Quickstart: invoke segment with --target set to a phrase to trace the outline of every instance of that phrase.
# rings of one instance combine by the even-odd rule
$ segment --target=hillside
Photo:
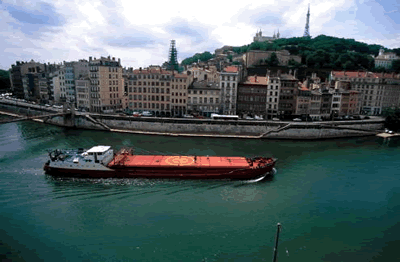
[[[267,51],[274,50],[276,51],[285,49],[294,55],[298,55],[302,57],[302,64],[310,68],[323,68],[338,69],[355,70],[359,69],[374,70],[374,57],[378,55],[379,51],[383,46],[375,44],[371,45],[350,39],[340,38],[322,35],[312,38],[307,38],[299,37],[280,39],[275,40],[273,43],[263,42],[254,42],[248,45],[233,48],[233,52],[239,54],[244,53],[250,50],[263,50]],[[198,60],[206,61],[213,57],[208,51],[183,60],[182,64],[189,64]],[[386,49],[384,50],[394,52],[400,56],[400,47],[392,50]],[[294,64],[294,66],[301,66]],[[205,53],[208,53],[206,57]]]

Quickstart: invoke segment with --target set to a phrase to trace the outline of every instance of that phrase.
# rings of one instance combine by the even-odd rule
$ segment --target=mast
[[[279,223],[278,222],[277,226],[276,241],[275,242],[274,253],[273,260],[271,261],[276,262],[277,257],[278,243],[279,239],[279,235],[281,227],[281,224]]]
[[[309,28],[310,12],[310,6],[309,4],[308,9],[306,23],[305,29],[303,37],[308,38],[312,37],[310,35]]]

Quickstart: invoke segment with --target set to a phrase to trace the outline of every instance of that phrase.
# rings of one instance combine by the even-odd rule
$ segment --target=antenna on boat
[[[277,229],[276,238],[274,250],[273,262],[276,262],[277,254],[278,247],[279,235],[281,227],[281,225],[279,222],[277,225]]]

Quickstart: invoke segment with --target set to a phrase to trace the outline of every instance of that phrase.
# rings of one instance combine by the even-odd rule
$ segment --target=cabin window
[[[102,152],[98,152],[97,155],[102,155]]]
[[[93,153],[91,152],[89,152],[89,155],[93,155]]]

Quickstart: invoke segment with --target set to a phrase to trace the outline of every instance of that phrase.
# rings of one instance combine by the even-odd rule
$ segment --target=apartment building
[[[90,83],[90,79],[87,77],[83,77],[80,79],[76,80],[76,105],[79,110],[89,111],[90,109],[90,88],[91,84]]]
[[[266,103],[268,98],[269,82],[267,77],[248,76],[244,82],[239,83],[237,93],[237,115],[261,115],[265,117],[267,113],[267,108]]]
[[[310,115],[311,97],[311,90],[306,87],[307,86],[303,84],[298,90],[298,95],[296,99],[296,110],[295,114],[298,115]]]
[[[400,74],[377,73],[356,71],[332,71],[330,75],[330,79],[336,81],[349,81],[352,90],[359,91],[360,96],[359,101],[361,113],[376,115],[381,114],[384,108],[400,105]]]
[[[266,107],[266,119],[271,119],[275,117],[278,117],[279,112],[278,111],[280,91],[281,89],[281,81],[280,79],[281,75],[279,70],[277,76],[270,76],[270,73],[267,73],[267,82],[268,86],[267,90]]]
[[[295,114],[296,110],[296,104],[298,92],[298,80],[295,75],[289,74],[284,74],[280,76],[280,91],[279,96],[278,113],[280,118],[285,119],[291,119],[291,116]]]
[[[171,81],[171,115],[174,116],[181,116],[187,113],[188,88],[190,84],[189,78],[187,75],[183,74],[177,74],[173,73]]]
[[[188,113],[193,114],[209,117],[213,113],[220,113],[220,106],[221,108],[220,99],[220,89],[219,84],[214,82],[200,81],[196,81],[191,84],[188,89]]]
[[[124,104],[124,82],[122,68],[120,59],[117,60],[113,57],[107,56],[109,57],[102,57],[98,59],[89,57],[90,97],[90,112],[107,113],[111,113],[122,110],[126,107]]]
[[[236,111],[237,91],[238,84],[241,80],[240,75],[241,68],[238,66],[229,66],[224,68],[220,74],[220,79],[219,83],[221,98],[220,96],[221,104],[221,113],[225,115],[236,115]]]
[[[158,66],[152,66],[144,69],[140,68],[135,70],[131,68],[125,71],[127,84],[126,88],[128,96],[128,108],[132,111],[150,111],[156,116],[167,116],[182,115],[186,113],[187,109],[187,91],[190,81],[187,75],[165,70]]]
[[[193,81],[203,81],[219,83],[219,73],[216,67],[214,66],[206,66],[202,67],[198,66],[194,66],[187,69],[187,72],[191,72],[186,75],[190,75],[193,77]]]
[[[25,96],[27,92],[24,91],[23,77],[29,74],[31,75],[28,80],[25,78],[25,86],[27,85],[27,81],[31,81],[30,79],[33,79],[35,74],[40,73],[45,73],[45,64],[39,63],[32,60],[29,62],[23,62],[17,61],[16,64],[13,64],[10,71],[10,76],[11,88],[13,93],[17,98],[24,99],[29,99]],[[32,82],[28,85],[32,86]]]
[[[322,94],[320,90],[311,90],[310,104],[310,108],[309,113],[310,117],[314,120],[321,120],[322,116],[321,115],[322,97]]]

